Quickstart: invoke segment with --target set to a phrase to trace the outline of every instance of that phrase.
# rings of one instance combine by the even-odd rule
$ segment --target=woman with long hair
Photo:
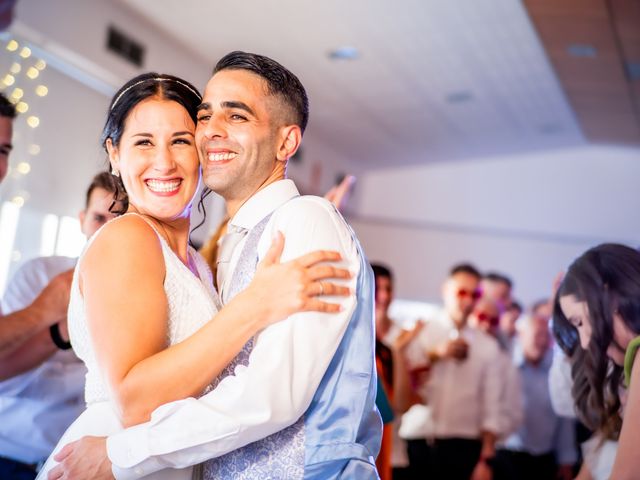
[[[604,437],[615,437],[619,429],[619,445],[611,477],[615,480],[637,478],[640,471],[640,458],[637,454],[637,446],[640,442],[640,431],[636,427],[640,421],[640,362],[635,353],[640,343],[640,253],[632,248],[617,244],[603,244],[587,251],[570,266],[556,294],[554,310],[554,333],[559,344],[573,361],[574,397],[578,414],[582,421],[593,430],[601,432]],[[621,391],[628,389],[628,399],[623,408],[623,420],[621,425]]]

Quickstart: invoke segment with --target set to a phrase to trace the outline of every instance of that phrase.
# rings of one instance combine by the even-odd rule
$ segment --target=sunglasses
[[[479,322],[486,322],[493,326],[494,326],[498,325],[499,321],[499,317],[497,316],[492,316],[489,314],[484,312],[480,312],[476,314],[476,316]]]
[[[482,290],[478,289],[472,291],[461,288],[457,292],[457,296],[462,299],[468,297],[469,297],[475,300],[479,299],[482,295]]]

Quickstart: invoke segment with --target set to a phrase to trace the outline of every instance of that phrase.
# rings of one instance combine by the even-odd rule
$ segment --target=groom
[[[177,401],[157,408],[149,422],[123,430],[105,440],[91,436],[68,446],[56,458],[63,463],[51,472],[49,478],[108,478],[127,479],[140,478],[165,468],[179,468],[204,462],[204,479],[378,479],[374,461],[380,446],[381,421],[373,403],[376,389],[373,320],[373,289],[371,272],[353,232],[330,203],[318,197],[300,196],[293,182],[285,179],[287,161],[298,149],[308,118],[308,97],[298,78],[280,64],[266,57],[237,51],[220,59],[207,85],[198,117],[196,134],[205,184],[225,199],[230,220],[228,234],[221,240],[218,285],[224,303],[247,286],[277,231],[286,237],[282,261],[319,249],[340,251],[343,265],[355,274],[348,284],[355,294],[342,301],[340,314],[301,313],[268,328],[251,341],[214,383],[215,389],[201,398]]]

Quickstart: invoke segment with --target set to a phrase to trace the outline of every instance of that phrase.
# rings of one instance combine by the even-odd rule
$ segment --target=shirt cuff
[[[112,464],[112,472],[117,480],[123,480],[138,479],[162,468],[155,459],[150,458],[150,450],[149,446],[147,425],[143,424],[131,427],[108,437],[106,444],[108,457]],[[144,467],[141,462],[145,462]]]

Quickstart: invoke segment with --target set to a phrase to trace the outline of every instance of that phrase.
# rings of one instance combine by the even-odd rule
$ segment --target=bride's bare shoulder
[[[162,249],[158,235],[149,222],[139,215],[124,215],[111,221],[102,228],[92,240],[83,257],[82,262],[83,267],[90,265],[110,263],[114,266],[133,262],[136,266],[141,267],[148,263],[155,264],[162,256]]]

